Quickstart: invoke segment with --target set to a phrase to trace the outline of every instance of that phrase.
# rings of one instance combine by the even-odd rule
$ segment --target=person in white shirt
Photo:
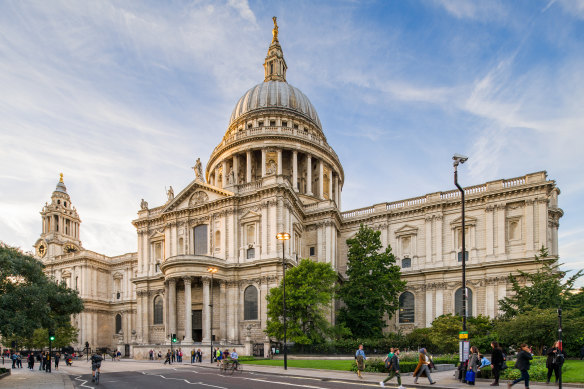
[[[238,356],[238,355],[235,348],[233,351],[230,356],[235,366],[235,369],[237,369],[239,365]]]

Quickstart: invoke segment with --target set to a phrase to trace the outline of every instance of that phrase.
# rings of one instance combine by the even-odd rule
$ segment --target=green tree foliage
[[[55,339],[52,343],[52,348],[57,349],[68,346],[77,341],[78,330],[70,324],[66,324],[68,325],[62,327],[58,327],[55,332]],[[39,328],[34,331],[31,339],[32,343],[32,348],[39,349],[47,348],[49,345],[49,339],[48,330],[45,328]]]
[[[303,259],[297,266],[290,269],[286,272],[286,305],[287,339],[300,345],[308,345],[324,341],[329,331],[329,325],[325,315],[331,308],[332,299],[336,286],[337,274],[329,263],[318,263],[308,259]],[[265,332],[271,337],[282,340],[284,332],[283,321],[283,288],[281,283],[279,287],[271,289],[267,297],[267,326]]]
[[[70,326],[70,315],[81,312],[83,308],[83,303],[77,292],[68,288],[63,284],[58,284],[46,276],[43,272],[43,266],[40,261],[16,248],[0,243],[0,335],[5,338],[16,337],[23,338],[31,338],[35,330],[39,328],[54,328]]]
[[[399,307],[399,294],[405,290],[406,281],[401,280],[400,267],[395,265],[396,261],[389,246],[383,251],[379,232],[362,224],[354,238],[347,240],[348,247],[347,270],[348,280],[341,285],[339,296],[345,305],[339,312],[339,320],[347,325],[354,336],[361,338],[374,337],[382,337],[382,331],[385,326],[384,315],[391,317]]]
[[[508,318],[527,313],[534,309],[556,308],[565,305],[571,295],[571,292],[574,288],[574,284],[578,278],[582,276],[583,271],[581,270],[569,277],[564,281],[565,272],[559,270],[560,265],[556,259],[550,259],[547,249],[542,246],[538,255],[535,256],[536,261],[541,263],[541,268],[534,273],[519,272],[519,276],[509,275],[509,280],[512,285],[513,294],[509,297],[506,297],[499,301],[499,305],[504,317]],[[519,281],[520,277],[526,282],[522,285]]]
[[[546,346],[550,347],[558,338],[558,316],[557,309],[548,308],[544,309],[535,308],[529,312],[520,314],[509,320],[498,320],[495,324],[495,329],[504,345],[515,347],[522,343],[526,343],[535,347],[537,354],[541,354],[543,347]],[[576,311],[572,310],[563,311],[563,341],[569,355],[576,356],[582,341],[582,328],[584,328],[584,317],[580,316]]]
[[[462,329],[462,316],[448,314],[437,317],[433,322],[428,337],[432,344],[436,346],[441,352],[452,353],[457,352],[459,348],[459,333]],[[491,320],[485,316],[480,315],[477,317],[467,317],[467,329],[469,333],[469,337],[471,344],[479,346],[485,351],[487,348],[482,338],[488,338],[493,328]],[[491,339],[487,344],[491,341],[497,339]]]

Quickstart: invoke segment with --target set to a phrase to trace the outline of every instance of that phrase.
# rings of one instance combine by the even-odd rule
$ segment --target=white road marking
[[[80,375],[76,377],[75,376],[75,380],[82,382],[81,383],[80,387],[90,388],[91,389],[96,389],[92,386],[88,386],[84,385],[89,381],[82,379],[81,380],[81,375]]]
[[[220,389],[228,389],[228,388],[220,386],[213,385],[201,382],[191,382],[186,379],[181,378],[165,377],[164,375],[158,374],[149,374],[145,372],[142,372],[143,375],[156,376],[158,376],[166,380],[171,380],[182,381],[190,385],[199,385]]]

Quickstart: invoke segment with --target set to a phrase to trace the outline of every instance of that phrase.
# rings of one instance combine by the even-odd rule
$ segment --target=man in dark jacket
[[[529,375],[528,371],[530,367],[530,362],[533,358],[530,350],[527,344],[523,343],[520,350],[517,355],[517,360],[514,366],[521,372],[521,376],[517,379],[512,382],[507,384],[509,389],[510,388],[517,383],[523,380],[525,384],[525,389],[529,388]]]
[[[391,358],[389,361],[389,375],[384,380],[380,382],[380,386],[384,387],[386,382],[392,379],[394,376],[397,377],[397,381],[399,386],[398,389],[404,389],[404,387],[402,386],[399,363],[399,354],[400,352],[398,348],[394,348]]]

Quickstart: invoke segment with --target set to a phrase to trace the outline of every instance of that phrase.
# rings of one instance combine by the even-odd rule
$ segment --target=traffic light
[[[176,343],[177,342],[177,338],[176,334],[172,334],[172,343]]]
[[[85,347],[87,349],[89,349],[89,344],[86,340]]]
[[[55,334],[53,330],[49,330],[49,339],[51,342],[55,340]]]

